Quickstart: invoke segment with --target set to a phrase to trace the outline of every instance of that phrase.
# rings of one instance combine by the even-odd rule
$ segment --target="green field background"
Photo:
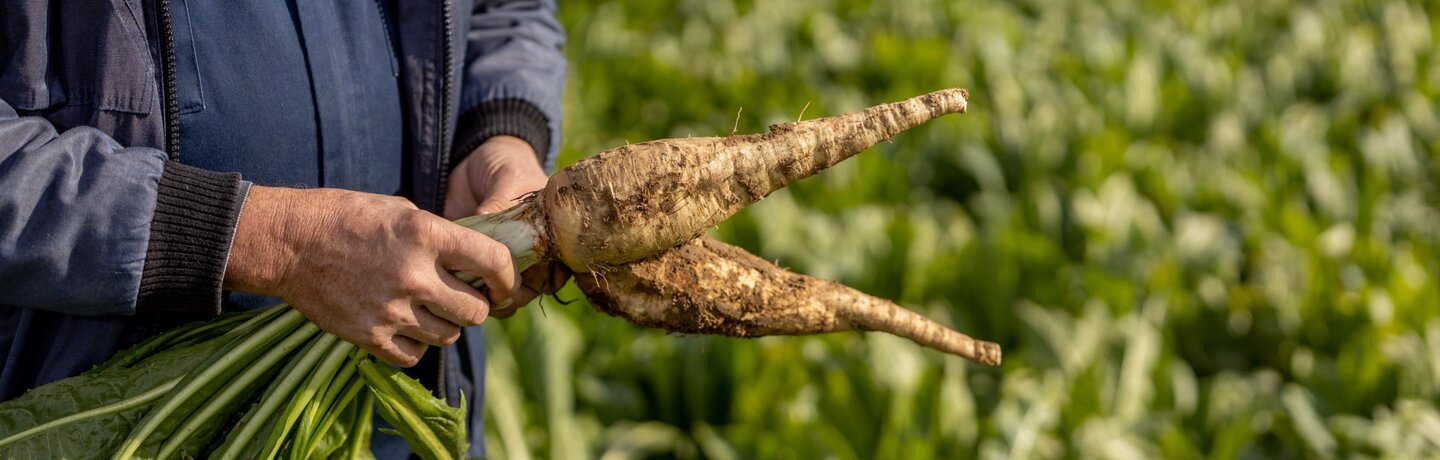
[[[757,0],[561,1],[570,59],[562,165],[630,141],[762,131],[768,123],[832,115],[955,85],[972,90],[971,113],[938,119],[765,200],[713,231],[713,235],[802,273],[836,279],[1003,346],[1004,366],[988,369],[880,333],[751,340],[668,335],[600,314],[580,300],[565,306],[550,298],[507,321],[490,321],[486,429],[492,458],[864,459],[1001,458],[1440,458],[1440,211],[1439,8],[1426,3],[1256,0],[1184,1]],[[559,298],[581,298],[572,285]]]

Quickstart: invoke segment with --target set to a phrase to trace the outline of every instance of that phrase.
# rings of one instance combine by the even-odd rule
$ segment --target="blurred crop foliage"
[[[1440,189],[1438,9],[1422,3],[1366,1],[1154,0],[980,2],[967,0],[785,0],[562,1],[561,12],[571,38],[563,164],[630,141],[761,131],[769,123],[835,114],[954,85],[972,89],[971,113],[933,122],[762,202],[713,233],[802,273],[839,280],[1004,346],[1005,366],[985,369],[886,335],[857,333],[755,340],[674,336],[634,327],[577,303],[563,306],[551,299],[505,322],[489,322],[490,373],[486,421],[493,458],[1123,458],[1419,458],[1440,456]],[[560,298],[580,298],[572,286]]]

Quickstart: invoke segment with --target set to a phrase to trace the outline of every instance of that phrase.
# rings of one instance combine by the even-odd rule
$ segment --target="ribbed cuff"
[[[453,170],[460,162],[489,138],[499,135],[509,135],[517,137],[529,143],[535,151],[541,164],[545,164],[550,145],[550,132],[545,115],[534,105],[522,99],[508,98],[483,102],[460,116],[457,123],[455,149],[452,153],[449,169]]]
[[[222,282],[227,261],[248,184],[241,181],[239,173],[217,173],[173,162],[167,162],[159,182],[156,205],[136,307],[138,313],[167,312],[218,315],[221,310]]]

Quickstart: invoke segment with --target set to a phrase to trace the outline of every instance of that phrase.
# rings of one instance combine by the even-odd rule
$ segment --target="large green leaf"
[[[193,346],[160,352],[129,367],[109,367],[99,371],[93,371],[36,388],[17,398],[0,404],[0,443],[0,458],[90,458],[101,452],[111,452],[162,395],[160,391],[173,385],[188,372],[206,359],[222,345],[221,341],[212,341]],[[52,424],[50,429],[38,432],[30,431],[47,423]],[[74,423],[56,424],[68,420]]]
[[[465,411],[461,408],[450,407],[442,400],[434,397],[431,392],[414,379],[389,366],[378,364],[371,360],[364,360],[359,365],[359,370],[375,399],[381,416],[394,427],[396,432],[406,440],[413,452],[428,460],[459,459],[465,457],[468,446],[465,423]],[[463,395],[460,406],[464,407]]]

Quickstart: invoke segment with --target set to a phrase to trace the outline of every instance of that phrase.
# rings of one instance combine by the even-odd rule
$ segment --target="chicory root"
[[[571,165],[552,177],[541,198],[556,256],[577,273],[638,260],[689,241],[744,208],[779,189],[831,167],[904,130],[943,115],[966,111],[968,92],[964,89],[948,89],[839,116],[772,125],[766,134],[666,139],[617,147]]]
[[[602,275],[579,275],[575,279],[593,306],[602,311],[640,325],[682,333],[751,337],[774,335],[800,335],[856,330],[885,332],[983,364],[1000,365],[1000,346],[966,336],[884,299],[871,296],[837,282],[792,273],[739,248],[703,236],[661,255],[615,267]]]

